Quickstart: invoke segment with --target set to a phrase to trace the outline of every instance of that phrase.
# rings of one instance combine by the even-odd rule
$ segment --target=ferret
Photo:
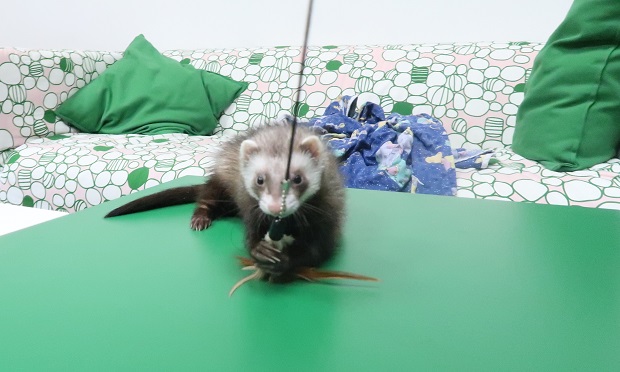
[[[245,227],[245,245],[250,255],[270,281],[286,281],[292,278],[297,267],[319,267],[334,255],[340,236],[345,212],[345,199],[343,181],[338,168],[338,161],[317,134],[310,128],[301,126],[297,128],[292,148],[289,183],[291,187],[285,197],[285,210],[281,214],[282,196],[282,183],[285,177],[290,144],[291,125],[272,123],[248,130],[223,143],[215,159],[212,174],[204,184],[170,189],[135,200],[108,213],[105,218],[168,206],[196,202],[196,206],[189,226],[196,231],[208,228],[214,220],[224,216],[241,216]],[[286,224],[287,230],[283,238],[277,241],[271,241],[268,232],[272,223],[279,215]]]

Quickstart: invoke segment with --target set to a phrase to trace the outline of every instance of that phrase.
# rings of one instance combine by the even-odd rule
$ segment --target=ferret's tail
[[[106,218],[129,214],[156,209],[171,206],[192,203],[196,202],[201,188],[204,185],[194,185],[192,186],[188,186],[169,189],[153,194],[134,200],[111,211],[104,217]]]

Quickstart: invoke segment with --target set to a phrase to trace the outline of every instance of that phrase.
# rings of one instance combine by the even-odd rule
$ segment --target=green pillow
[[[551,170],[570,171],[583,169],[608,160],[617,154],[620,142],[620,0],[575,0],[564,21],[552,35],[535,60],[530,77],[526,84],[524,100],[519,107],[513,141],[513,150],[526,158],[538,161]]]
[[[112,134],[136,133],[141,134],[186,133],[192,135],[211,135],[222,113],[247,87],[247,83],[239,82],[215,73],[197,69],[190,65],[182,64],[159,53],[141,34],[129,45],[121,59],[108,68],[97,78],[79,90],[59,106],[55,111],[62,120],[74,126],[82,132]]]

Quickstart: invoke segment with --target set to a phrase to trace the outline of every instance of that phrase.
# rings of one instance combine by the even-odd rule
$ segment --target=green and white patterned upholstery
[[[333,46],[311,47],[308,53],[300,107],[293,108],[296,74],[301,67],[299,48],[289,47],[192,50],[173,50],[162,53],[178,61],[185,60],[195,66],[249,83],[249,88],[226,110],[214,135],[209,137],[191,137],[179,134],[151,136],[127,135],[103,135],[79,133],[55,118],[52,111],[70,95],[103,72],[108,66],[122,57],[122,53],[73,51],[30,51],[0,48],[0,202],[72,212],[186,175],[206,175],[214,150],[223,138],[294,110],[301,116],[307,118],[322,114],[324,106],[341,95],[358,95],[361,101],[378,102],[387,112],[412,113],[428,113],[443,121],[453,147],[497,148],[500,163],[484,170],[458,170],[458,196],[466,197],[620,209],[620,160],[614,159],[585,171],[565,173],[552,172],[513,153],[510,148],[518,106],[523,99],[524,85],[536,56],[542,45],[538,43],[515,42],[511,43],[490,43],[366,46]]]

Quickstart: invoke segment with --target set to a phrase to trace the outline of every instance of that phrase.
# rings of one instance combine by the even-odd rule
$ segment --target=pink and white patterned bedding
[[[78,133],[54,117],[53,109],[71,94],[97,76],[123,55],[113,52],[0,50],[0,194],[0,202],[73,212],[186,174],[205,175],[215,147],[223,138],[293,110],[295,74],[301,68],[299,48],[289,47],[166,51],[162,54],[180,61],[187,60],[196,67],[248,82],[250,87],[226,110],[214,135],[210,137],[190,137],[181,135],[147,136],[115,136]],[[552,172],[513,153],[510,148],[517,110],[523,98],[523,88],[541,44],[524,42],[490,43],[366,46],[316,46],[309,49],[302,94],[303,103],[296,111],[305,118],[321,115],[325,105],[343,95],[358,95],[360,100],[376,102],[388,111],[403,113],[428,113],[443,121],[453,147],[498,149],[499,164],[484,170],[459,170],[458,175],[459,197],[466,197],[620,209],[620,160],[614,159],[585,171],[565,173]]]

